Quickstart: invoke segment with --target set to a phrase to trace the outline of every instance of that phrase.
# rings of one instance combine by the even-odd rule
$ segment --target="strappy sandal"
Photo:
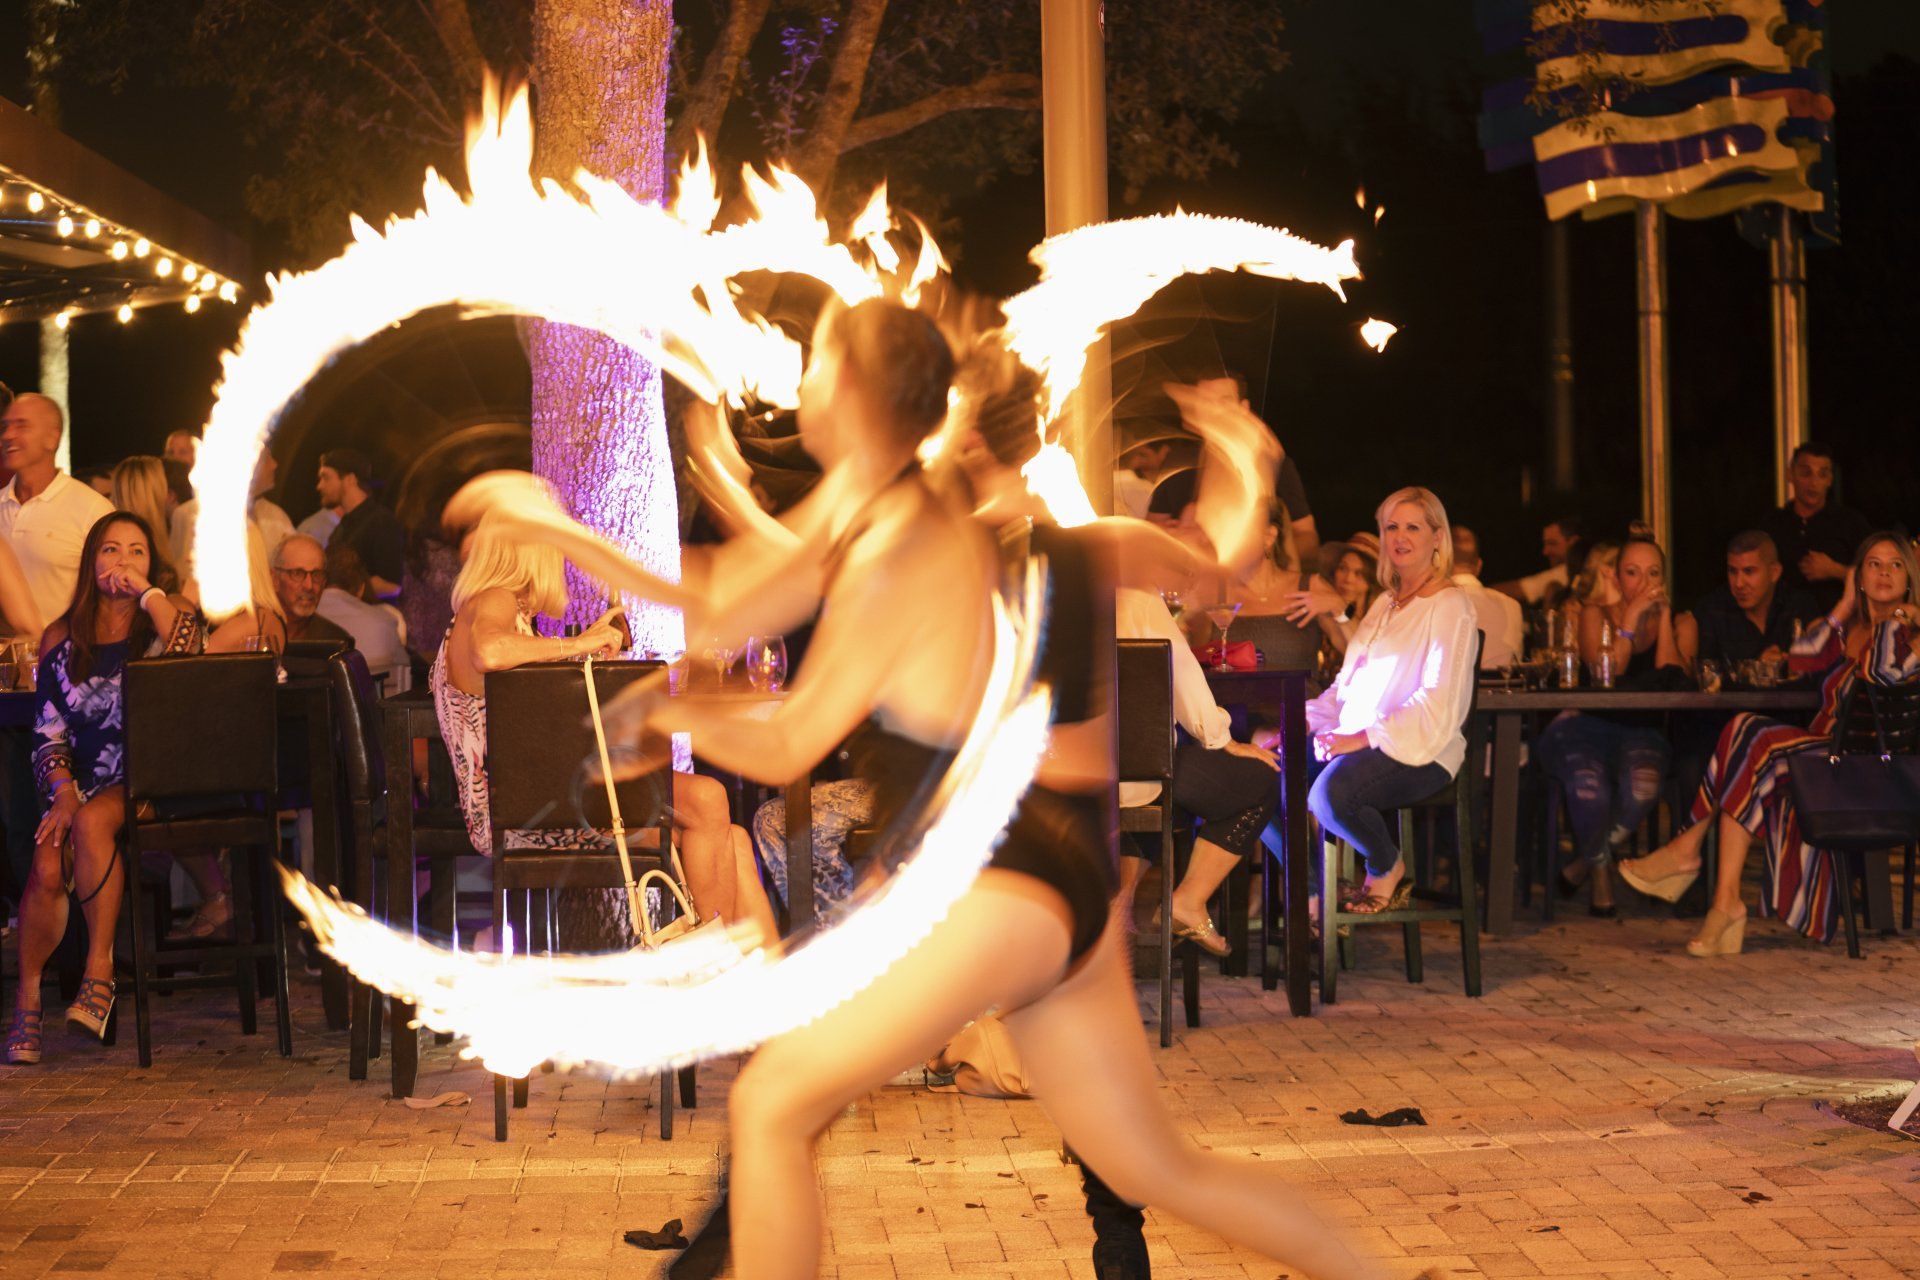
[[[113,981],[82,977],[78,997],[67,1009],[66,1018],[69,1027],[85,1032],[98,1039],[104,1040],[116,993]]]
[[[1231,954],[1231,945],[1217,930],[1210,919],[1198,926],[1184,924],[1176,918],[1172,923],[1171,933],[1175,942],[1190,942],[1218,958]],[[1161,914],[1156,912],[1149,927],[1157,932],[1161,926]]]
[[[225,936],[230,929],[233,917],[231,899],[225,891],[206,899],[197,909],[182,936],[194,940],[206,940]]]
[[[1408,909],[1411,905],[1413,888],[1410,878],[1403,878],[1388,897],[1363,893],[1344,906],[1349,914],[1363,915],[1382,914]]]
[[[42,1030],[42,1010],[17,1009],[6,1035],[4,1045],[6,1062],[13,1065],[27,1065],[38,1064],[42,1058],[43,1039]]]

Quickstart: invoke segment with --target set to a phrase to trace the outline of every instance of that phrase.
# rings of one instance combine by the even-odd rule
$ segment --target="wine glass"
[[[1241,610],[1241,603],[1237,601],[1216,603],[1206,606],[1206,615],[1219,631],[1220,658],[1215,670],[1225,672],[1232,669],[1227,660],[1227,639],[1230,626]]]
[[[748,639],[746,649],[746,668],[751,683],[756,690],[777,693],[783,689],[788,670],[788,660],[784,639],[779,636],[753,636]]]
[[[1165,589],[1160,592],[1161,597],[1168,610],[1171,617],[1177,624],[1185,607],[1185,595],[1178,589]]]
[[[719,636],[709,637],[703,650],[703,656],[713,664],[716,684],[724,684],[726,677],[739,655],[739,650]]]

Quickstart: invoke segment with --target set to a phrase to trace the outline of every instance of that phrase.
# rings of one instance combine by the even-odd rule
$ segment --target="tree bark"
[[[574,515],[620,545],[653,572],[673,580],[680,575],[677,507],[659,369],[637,353],[605,336],[565,325],[534,321],[523,329],[532,372],[532,453],[535,472],[552,482]],[[581,167],[618,183],[634,197],[658,202],[665,190],[665,110],[672,25],[672,0],[536,0],[534,19],[535,170],[564,182]],[[624,893],[585,892],[562,895],[562,941],[572,949],[603,949],[628,940]],[[678,612],[627,600],[636,646],[662,652],[685,647]],[[604,589],[569,569],[570,621],[589,622],[600,612]]]
[[[717,136],[735,92],[743,59],[765,22],[772,0],[732,0],[722,34],[701,64],[699,75],[686,95],[669,142],[669,153],[676,161],[690,154],[697,137],[705,137],[710,145]]]

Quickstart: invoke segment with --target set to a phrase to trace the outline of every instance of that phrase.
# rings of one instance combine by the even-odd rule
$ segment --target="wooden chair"
[[[278,832],[273,799],[277,790],[275,658],[267,653],[140,659],[127,665],[123,686],[128,800],[125,845],[139,1063],[151,1066],[150,995],[155,991],[230,985],[237,989],[243,1033],[256,1032],[257,960],[269,962],[281,1056],[293,1054],[280,888],[274,872]],[[154,931],[138,869],[143,848],[164,850],[219,846],[232,849],[233,940],[163,946]],[[203,970],[186,976],[160,970],[162,958],[168,966],[197,965]],[[227,964],[232,972],[207,972],[205,966]]]
[[[547,938],[552,939],[552,891],[564,889],[621,890],[625,884],[616,848],[598,835],[611,823],[604,786],[585,782],[582,766],[597,754],[581,663],[567,661],[530,664],[486,676],[489,806],[493,851],[493,926],[497,949],[510,954],[507,930],[510,895],[523,895],[521,939],[531,941],[532,890],[544,894]],[[659,848],[649,851],[629,842],[636,877],[647,868],[666,868],[670,838],[671,769],[664,767],[618,786],[622,818],[635,834],[649,824],[658,824]],[[659,669],[659,662],[619,662],[593,665],[597,693],[603,708],[625,689]],[[562,850],[514,848],[508,840],[514,832],[564,832],[577,834],[586,848]],[[661,1074],[661,1137],[672,1137],[674,1071]],[[495,1076],[496,1141],[506,1140],[508,1079]],[[683,1106],[695,1105],[694,1068],[678,1071]],[[513,1106],[527,1105],[528,1081],[513,1081]],[[667,748],[662,739],[648,745],[665,759]]]
[[[1831,814],[1804,809],[1797,800],[1803,770],[1839,766],[1843,756],[1875,756],[1886,762],[1920,753],[1920,684],[1885,686],[1859,680],[1854,685],[1841,705],[1825,756],[1797,757],[1791,764],[1801,836],[1809,846],[1833,854],[1833,870],[1850,958],[1862,959],[1854,884],[1857,873],[1869,898],[1879,897],[1891,925],[1891,878],[1886,849],[1904,848],[1904,915],[1906,928],[1912,923],[1916,845],[1920,843],[1920,795],[1883,812]]]
[[[336,654],[328,663],[328,678],[340,779],[341,829],[348,839],[341,863],[346,873],[342,889],[372,916],[380,907],[374,863],[387,855],[384,829],[387,810],[385,759],[380,735],[377,694],[363,655],[349,647]],[[379,1054],[380,1039],[378,1014],[383,1000],[373,988],[348,980],[349,1079],[366,1079],[369,1059]]]
[[[1160,1041],[1163,1048],[1172,1045],[1173,888],[1178,876],[1175,833],[1175,811],[1171,791],[1175,748],[1171,646],[1165,639],[1120,639],[1117,643],[1117,777],[1121,783],[1156,783],[1161,790],[1153,803],[1119,809],[1121,834],[1159,835],[1162,884],[1159,933]],[[1198,959],[1190,947],[1183,954],[1183,991],[1187,1026],[1199,1027]]]
[[[1321,996],[1323,1005],[1335,1004],[1341,957],[1340,928],[1396,924],[1402,925],[1408,982],[1424,981],[1420,928],[1424,922],[1458,922],[1460,929],[1465,992],[1473,998],[1482,994],[1477,891],[1474,872],[1472,808],[1476,797],[1474,755],[1470,750],[1467,760],[1445,787],[1397,812],[1400,841],[1410,877],[1416,865],[1414,852],[1407,847],[1405,814],[1442,808],[1452,811],[1455,840],[1455,901],[1444,905],[1416,906],[1393,912],[1355,913],[1342,909],[1338,901],[1338,874],[1354,852],[1342,841],[1322,840],[1321,915]],[[1477,680],[1470,695],[1461,732],[1471,740],[1478,691]]]

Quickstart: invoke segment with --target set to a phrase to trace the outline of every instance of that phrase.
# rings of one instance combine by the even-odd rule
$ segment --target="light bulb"
[[[219,282],[217,276],[209,272],[201,277],[197,285],[202,292],[209,292],[215,289]]]
[[[45,197],[36,189],[28,194],[26,202],[28,210],[33,213],[40,213],[45,208]]]
[[[70,237],[76,227],[70,215],[62,214],[57,221],[56,226],[59,235],[63,237]]]
[[[182,277],[183,281],[190,283],[194,282],[200,273],[196,264],[189,262],[182,268]]]
[[[71,321],[71,313],[63,312],[58,314],[54,318],[54,324],[56,328],[63,331],[67,329]]]
[[[174,261],[169,257],[162,256],[155,264],[155,270],[157,275],[162,278],[171,276],[174,269]]]
[[[84,233],[89,238],[97,238],[102,230],[102,224],[98,218],[89,218],[84,226]]]
[[[116,313],[118,320],[123,324],[130,322],[133,317],[134,311],[130,304],[123,303],[118,309]]]
[[[185,310],[188,314],[196,313],[201,307],[201,297],[197,294],[190,294],[186,299],[184,304]]]
[[[150,241],[143,237],[136,241],[132,250],[137,258],[144,258],[148,256],[152,248]]]
[[[127,259],[129,248],[125,241],[115,241],[109,255],[116,261]]]
[[[222,284],[217,292],[220,300],[231,303],[237,300],[237,285],[233,282],[229,281]]]

